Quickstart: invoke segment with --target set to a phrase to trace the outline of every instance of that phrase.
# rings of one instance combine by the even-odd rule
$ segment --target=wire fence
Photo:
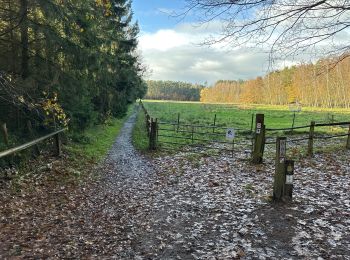
[[[234,128],[235,135],[232,140],[227,140],[227,131],[231,128],[215,125],[217,116],[215,116],[213,125],[192,124],[180,122],[180,115],[176,122],[164,121],[159,122],[151,118],[147,110],[140,100],[140,104],[146,115],[146,123],[149,136],[151,132],[151,123],[154,122],[156,127],[154,136],[156,145],[156,148],[171,150],[177,150],[181,148],[195,148],[194,152],[206,149],[211,149],[230,152],[232,155],[238,149],[250,150],[251,155],[256,150],[263,154],[266,145],[276,145],[276,140],[281,134],[291,136],[285,142],[297,144],[307,143],[308,154],[313,154],[314,140],[326,140],[336,138],[342,138],[347,137],[346,144],[346,148],[350,149],[350,121],[342,122],[320,123],[311,122],[309,125],[296,126],[283,128],[269,128],[263,127],[263,132],[257,131],[257,118],[255,121],[255,131],[253,131],[253,119],[251,129]],[[328,127],[337,128],[337,133],[331,134],[324,129]],[[261,134],[263,137],[260,148],[256,148],[257,139]],[[304,129],[306,131],[294,131]],[[316,133],[315,129],[319,130]]]

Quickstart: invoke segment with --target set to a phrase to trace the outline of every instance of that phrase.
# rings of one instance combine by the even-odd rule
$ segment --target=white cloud
[[[144,61],[150,66],[152,72],[151,79],[164,80],[177,80],[201,83],[207,82],[212,83],[220,79],[244,79],[253,78],[259,75],[263,75],[266,71],[266,61],[269,57],[265,54],[259,53],[255,53],[250,50],[241,49],[236,51],[226,52],[215,49],[207,48],[201,48],[191,45],[175,47],[166,51],[161,51],[154,49],[143,50]]]
[[[139,46],[143,51],[152,49],[160,51],[167,51],[173,48],[181,46],[186,45],[189,43],[187,39],[186,40],[186,36],[173,30],[160,30],[155,33],[145,33],[140,37],[139,42]]]
[[[224,44],[219,44],[211,47],[199,45],[214,32],[220,30],[220,24],[213,22],[212,24],[200,27],[196,27],[188,24],[180,24],[176,27],[172,29],[160,30],[154,33],[143,33],[139,40],[139,47],[146,63],[152,72],[150,79],[163,80],[176,80],[203,83],[206,81],[212,83],[221,79],[248,79],[263,75],[268,71],[268,64],[269,57],[268,52],[258,48],[235,47]]]

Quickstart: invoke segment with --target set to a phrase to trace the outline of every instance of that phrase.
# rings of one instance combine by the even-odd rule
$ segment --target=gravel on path
[[[267,159],[263,165],[256,166],[249,164],[244,153],[218,157],[200,156],[187,151],[172,155],[161,155],[150,160],[138,153],[132,146],[131,133],[137,115],[133,114],[126,123],[104,162],[96,170],[100,177],[91,184],[78,187],[59,186],[49,190],[39,187],[32,191],[4,199],[0,197],[0,258],[85,258],[110,259],[350,259],[350,194],[350,152],[342,149],[331,154],[317,154],[313,159],[303,158],[296,164],[294,198],[291,204],[275,204],[267,201],[272,189],[274,166],[273,160]]]

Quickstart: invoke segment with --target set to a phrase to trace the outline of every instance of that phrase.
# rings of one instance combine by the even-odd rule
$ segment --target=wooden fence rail
[[[18,152],[26,149],[36,145],[41,142],[52,137],[54,137],[55,143],[55,155],[59,156],[61,153],[61,144],[60,133],[61,133],[67,130],[66,129],[63,129],[59,130],[39,138],[32,141],[24,144],[17,147],[13,148],[0,152],[0,159],[9,155],[11,155]]]

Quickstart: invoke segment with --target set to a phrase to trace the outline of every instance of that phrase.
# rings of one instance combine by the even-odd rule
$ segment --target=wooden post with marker
[[[294,161],[292,160],[286,160],[285,163],[285,179],[283,193],[283,198],[281,198],[285,201],[290,201],[292,200],[293,186],[294,168]]]
[[[276,148],[275,167],[275,171],[273,189],[273,197],[274,201],[279,201],[282,199],[283,195],[284,186],[285,180],[285,169],[286,149],[286,137],[277,137],[276,144]]]
[[[255,136],[255,140],[251,159],[252,163],[257,164],[261,164],[263,160],[264,149],[265,145],[265,131],[264,118],[264,114],[256,114],[256,119]]]

